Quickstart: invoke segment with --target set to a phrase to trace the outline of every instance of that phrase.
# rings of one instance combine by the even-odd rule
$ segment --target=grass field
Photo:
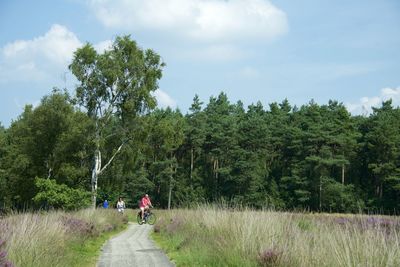
[[[96,261],[101,247],[110,236],[120,231],[126,227],[128,220],[128,216],[119,214],[114,210],[107,210],[99,209],[97,210],[83,210],[71,213],[67,213],[59,211],[55,212],[32,213],[14,214],[0,220],[0,266],[7,266],[7,260],[16,266],[22,266],[26,267],[35,266],[95,266]]]
[[[191,210],[182,210],[162,211],[158,212],[159,219],[155,227],[153,237],[162,248],[167,251],[168,256],[179,266],[330,266],[361,266],[365,267],[392,266],[400,266],[400,219],[396,217],[373,216],[363,215],[317,214],[243,210],[227,210],[210,207],[201,207]]]

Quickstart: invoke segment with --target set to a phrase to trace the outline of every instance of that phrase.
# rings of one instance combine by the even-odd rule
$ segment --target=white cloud
[[[20,110],[23,110],[24,109],[26,105],[32,105],[33,108],[35,108],[39,106],[40,102],[41,101],[37,99],[32,102],[34,103],[30,102],[27,102],[23,103],[23,101],[22,101],[18,98],[14,98],[14,103],[16,107]]]
[[[178,57],[190,60],[203,61],[211,61],[218,62],[236,60],[244,58],[247,54],[236,46],[223,44],[221,45],[206,45],[208,46],[193,49],[189,49],[181,52],[176,56]]]
[[[41,56],[53,62],[64,64],[72,58],[73,51],[82,45],[75,34],[62,25],[54,24],[45,35],[35,38],[32,40],[19,40],[8,44],[4,47],[2,49],[3,56],[8,59],[11,58],[33,58],[37,56]]]
[[[3,82],[20,80],[35,81],[40,81],[50,79],[53,74],[58,71],[58,73],[66,71],[66,67],[71,59],[74,51],[82,44],[73,32],[69,31],[65,26],[55,24],[51,26],[48,32],[43,35],[30,40],[18,40],[7,44],[0,49],[0,66],[2,71],[0,77]]]
[[[90,0],[89,4],[99,21],[107,27],[128,30],[152,30],[176,34],[190,39],[214,42],[262,40],[271,40],[285,33],[288,28],[288,24],[286,14],[267,0],[117,0]]]
[[[157,89],[153,94],[153,96],[155,96],[157,100],[158,106],[164,108],[168,107],[173,108],[177,107],[176,106],[176,101],[165,92],[160,89]]]
[[[110,40],[104,40],[106,41],[102,41],[94,45],[95,50],[99,53],[103,53],[105,51],[110,49],[112,45],[112,41]]]
[[[18,81],[30,81],[41,82],[48,86],[56,86],[56,83],[63,82],[64,73],[68,71],[67,67],[71,61],[75,50],[83,45],[76,35],[66,27],[55,23],[44,35],[28,40],[18,40],[11,42],[0,48],[0,83],[4,83]],[[112,45],[112,40],[106,40],[93,45],[96,50],[101,53]]]
[[[353,103],[347,103],[346,105],[349,111],[354,114],[359,114],[366,115],[372,112],[372,107],[379,107],[383,101],[388,101],[386,100],[392,99],[392,105],[395,106],[399,106],[400,104],[400,86],[396,88],[382,88],[379,96],[365,97],[360,98],[359,102]]]

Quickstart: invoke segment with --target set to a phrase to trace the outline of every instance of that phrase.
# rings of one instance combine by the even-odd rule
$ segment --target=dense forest
[[[278,209],[305,209],[315,211],[355,212],[366,211],[397,213],[400,208],[400,108],[392,106],[392,101],[385,101],[368,116],[352,116],[344,105],[333,100],[323,106],[312,101],[300,107],[292,106],[287,100],[264,107],[261,102],[245,107],[241,102],[231,103],[225,93],[210,97],[206,104],[196,95],[188,112],[184,114],[179,110],[157,108],[152,92],[156,90],[165,65],[154,51],[141,49],[129,36],[116,38],[111,50],[99,55],[89,43],[76,51],[70,69],[79,82],[72,96],[65,90],[55,89],[35,107],[27,105],[21,115],[7,128],[0,126],[0,205],[5,208],[39,208],[48,207],[72,209],[100,203],[105,199],[115,202],[118,196],[124,196],[130,206],[135,206],[140,196],[148,192],[156,205],[163,208],[224,200],[230,203],[249,205],[256,208],[271,207]]]

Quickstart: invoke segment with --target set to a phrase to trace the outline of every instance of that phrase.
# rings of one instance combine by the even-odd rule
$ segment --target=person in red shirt
[[[149,209],[149,207],[152,207],[152,204],[150,199],[148,195],[149,194],[145,194],[145,196],[141,199],[140,203],[139,207],[140,205],[141,215],[142,220],[144,223],[144,211]]]

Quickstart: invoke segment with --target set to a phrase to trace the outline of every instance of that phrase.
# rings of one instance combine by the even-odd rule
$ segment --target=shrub
[[[353,185],[344,185],[334,180],[335,179],[325,177],[323,181],[324,185],[322,197],[322,205],[324,210],[331,210],[341,212],[357,212],[364,209],[365,203],[356,195],[355,189]]]
[[[75,210],[83,208],[90,206],[90,193],[86,191],[79,189],[73,189],[63,184],[57,184],[55,180],[49,179],[36,178],[35,184],[39,191],[33,199],[36,204],[46,207],[51,207],[56,209]]]
[[[66,228],[67,233],[71,233],[77,235],[81,237],[90,237],[97,236],[98,232],[95,228],[94,224],[81,219],[75,217],[63,216],[62,219],[63,224]]]

